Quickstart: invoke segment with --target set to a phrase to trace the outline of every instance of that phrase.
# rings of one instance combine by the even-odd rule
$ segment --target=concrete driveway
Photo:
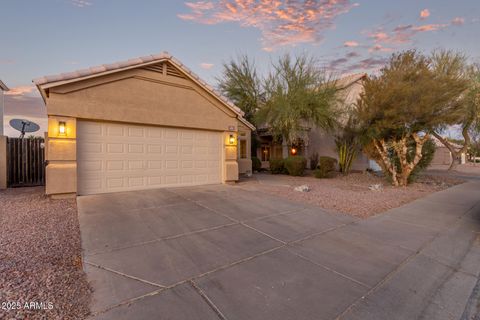
[[[79,197],[77,201],[81,230],[85,270],[94,290],[92,308],[93,319],[262,319],[458,319],[476,314],[480,289],[478,278],[480,270],[480,184],[470,182],[430,196],[371,219],[359,221],[349,216],[327,213],[318,208],[290,202],[281,198],[252,191],[248,187],[228,186],[211,186],[155,190]]]

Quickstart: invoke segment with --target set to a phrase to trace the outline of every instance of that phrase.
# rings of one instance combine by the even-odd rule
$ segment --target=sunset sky
[[[0,79],[12,89],[6,97],[6,122],[13,117],[27,118],[45,125],[45,108],[36,88],[32,86],[32,79],[44,76],[166,51],[172,54],[214,86],[216,77],[220,74],[222,62],[243,52],[252,56],[263,73],[271,60],[285,52],[306,52],[314,56],[329,69],[341,74],[360,72],[375,72],[392,52],[412,48],[427,52],[437,48],[453,49],[466,53],[473,61],[480,62],[480,0],[433,0],[429,1],[411,0],[394,1],[378,0],[261,1],[245,0],[195,1],[151,0],[2,0],[0,4]],[[6,134],[16,135],[7,125]]]

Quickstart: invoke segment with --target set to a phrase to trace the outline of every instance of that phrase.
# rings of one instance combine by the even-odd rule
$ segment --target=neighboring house
[[[310,162],[310,158],[315,152],[320,156],[328,156],[337,158],[337,154],[335,151],[335,141],[333,135],[318,127],[305,127],[305,138],[297,145],[293,146],[294,152],[307,158],[307,162]],[[257,129],[259,139],[257,151],[257,157],[261,160],[263,168],[268,168],[270,159],[284,158],[291,154],[292,150],[284,143],[275,142],[269,130],[268,125],[266,125]],[[363,82],[367,75],[363,73],[352,75],[339,79],[336,84],[339,98],[344,102],[341,107],[347,111],[354,106],[363,90]],[[368,159],[363,153],[359,153],[352,166],[352,170],[364,170],[370,167]]]
[[[4,91],[8,91],[9,89],[0,79],[0,136],[4,135],[4,107],[5,109],[4,102]]]
[[[450,165],[452,161],[452,155],[448,148],[437,139],[433,138],[436,148],[434,156],[432,160],[431,165]],[[466,154],[462,152],[461,157],[459,160],[459,164],[465,164],[466,160]],[[453,147],[457,149],[461,149],[463,147],[460,145],[454,144],[452,143]]]
[[[48,136],[46,144],[46,193],[50,195],[81,195],[154,188],[224,183],[238,180],[239,174],[250,174],[252,169],[250,156],[251,132],[255,128],[242,117],[244,113],[168,53],[163,53],[58,75],[45,77],[34,80],[46,104],[48,119]]]

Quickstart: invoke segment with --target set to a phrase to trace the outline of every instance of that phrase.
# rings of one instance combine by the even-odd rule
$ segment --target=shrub
[[[261,170],[261,162],[259,158],[253,156],[251,157],[252,163],[252,171],[257,171],[257,172]]]
[[[318,178],[325,178],[332,177],[335,170],[336,165],[337,161],[335,158],[323,156],[319,158],[319,163],[317,168],[314,173],[315,177]]]
[[[317,168],[319,160],[319,156],[317,152],[314,152],[310,157],[310,168],[311,170],[315,170]]]
[[[304,172],[307,162],[307,160],[302,156],[290,156],[284,160],[284,164],[287,171],[289,175],[294,176],[301,176],[305,173]]]
[[[284,160],[282,159],[270,159],[269,164],[270,166],[270,170],[272,174],[278,174],[285,173]]]

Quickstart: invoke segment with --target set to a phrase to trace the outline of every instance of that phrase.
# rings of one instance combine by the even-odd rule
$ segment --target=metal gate
[[[45,185],[45,165],[44,142],[44,138],[26,138],[22,139],[18,138],[7,138],[7,165],[8,169],[7,182],[8,187],[36,186]]]

